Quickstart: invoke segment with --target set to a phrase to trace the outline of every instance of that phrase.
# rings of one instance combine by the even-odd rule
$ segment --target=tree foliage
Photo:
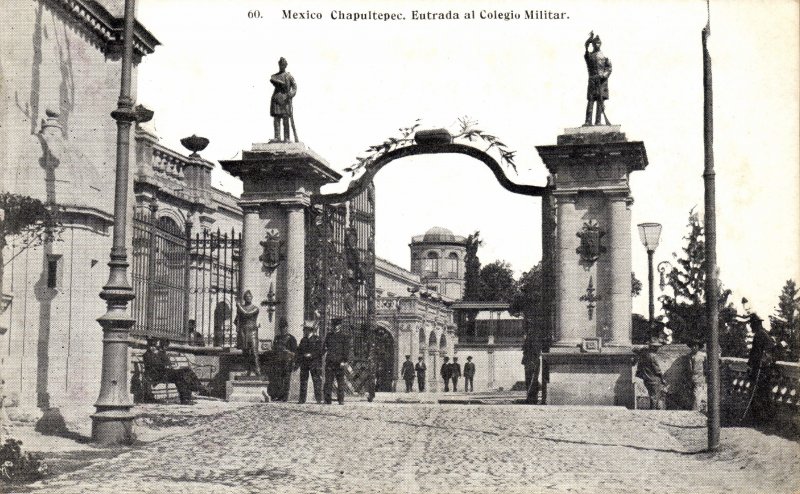
[[[0,195],[0,207],[4,212],[4,217],[0,222],[0,248],[5,247],[8,237],[20,237],[24,246],[39,245],[48,241],[53,241],[61,228],[55,211],[47,206],[39,200],[26,196],[3,191]]]
[[[680,258],[673,252],[677,264],[667,275],[668,284],[672,291],[672,295],[661,295],[660,300],[667,320],[666,324],[672,331],[676,342],[683,343],[693,340],[705,341],[708,333],[708,323],[705,310],[705,247],[703,227],[698,213],[692,209],[689,214],[688,233],[684,238],[685,242]],[[736,319],[736,310],[731,301],[732,291],[723,288],[720,282],[718,303],[719,307],[720,344],[723,355],[742,356],[747,352],[744,336],[746,329],[743,323]]]
[[[517,284],[510,264],[506,261],[498,260],[481,268],[480,273],[480,300],[485,301],[499,301],[511,303],[514,299],[517,293]]]
[[[640,296],[643,286],[642,281],[638,280],[634,272],[631,272],[631,293],[633,297]]]
[[[466,301],[475,301],[482,300],[480,295],[481,291],[480,278],[481,263],[477,254],[478,249],[482,244],[479,231],[475,231],[474,233],[469,235],[466,240],[465,267],[465,288],[463,298]]]
[[[779,296],[775,314],[769,317],[772,334],[779,343],[776,349],[778,354],[776,359],[795,362],[800,359],[800,290],[794,280],[790,279],[786,281]],[[786,342],[785,346],[780,342]]]

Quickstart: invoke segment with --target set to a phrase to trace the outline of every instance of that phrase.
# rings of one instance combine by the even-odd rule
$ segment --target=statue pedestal
[[[614,352],[594,353],[559,352],[557,348],[543,354],[543,360],[549,372],[549,378],[547,384],[547,404],[556,405],[597,405],[634,407],[634,374],[635,356],[632,351],[621,349]]]
[[[268,391],[269,381],[263,379],[255,376],[236,375],[236,373],[231,373],[233,378],[226,382],[226,401],[233,402],[257,402],[262,403],[271,401]]]

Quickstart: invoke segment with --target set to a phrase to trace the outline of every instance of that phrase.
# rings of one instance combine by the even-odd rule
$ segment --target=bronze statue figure
[[[244,292],[241,303],[237,303],[237,315],[235,321],[236,326],[241,338],[243,352],[248,360],[248,365],[247,376],[254,374],[260,378],[261,374],[259,361],[258,340],[258,326],[257,319],[259,312],[259,308],[252,303],[253,299],[252,293],[249,290]]]
[[[585,44],[585,52],[584,56],[588,71],[587,104],[585,121],[584,125],[587,126],[591,125],[594,102],[596,102],[596,115],[594,125],[601,125],[601,115],[605,120],[605,125],[610,125],[605,113],[605,102],[608,98],[608,79],[612,71],[612,65],[610,61],[601,51],[601,41],[599,36],[595,36],[592,30]],[[589,51],[590,43],[593,47],[593,51]]]
[[[270,114],[274,119],[274,138],[273,142],[280,142],[281,124],[283,125],[283,141],[288,142],[290,139],[289,125],[291,121],[291,128],[294,135],[295,141],[298,141],[296,129],[294,124],[292,104],[292,100],[296,94],[297,88],[295,81],[290,73],[285,71],[288,64],[285,58],[281,57],[278,63],[279,67],[279,72],[270,76],[270,82],[274,87],[274,91],[271,99]]]

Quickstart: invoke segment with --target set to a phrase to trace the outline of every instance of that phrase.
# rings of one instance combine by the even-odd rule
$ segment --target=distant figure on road
[[[666,383],[663,377],[659,364],[656,360],[655,355],[661,344],[657,338],[652,338],[646,350],[640,354],[637,369],[636,376],[642,379],[650,397],[650,409],[654,409],[661,410],[665,409],[664,387]]]
[[[365,381],[365,386],[367,394],[367,401],[371,403],[374,399],[376,390],[377,366],[375,356],[373,351],[369,351],[365,371],[366,378]]]
[[[705,367],[706,363],[706,354],[700,351],[703,345],[699,340],[692,340],[689,345],[690,350],[689,361],[689,368],[692,386],[693,396],[693,410],[705,412],[706,408],[707,393],[706,380],[706,371]]]
[[[463,371],[464,375],[464,386],[465,392],[474,392],[474,385],[473,381],[475,373],[475,365],[472,361],[472,356],[467,356],[467,363],[465,363]]]
[[[418,392],[425,392],[426,378],[426,372],[427,368],[423,356],[419,356],[418,361],[415,366],[415,370],[417,378],[418,384]]]
[[[300,371],[300,387],[299,404],[306,403],[308,381],[309,377],[311,377],[315,402],[322,403],[322,384],[321,380],[322,368],[322,342],[316,333],[316,329],[313,321],[306,321],[303,329],[304,335],[297,348],[297,357],[295,365],[299,367]]]
[[[457,391],[458,379],[461,377],[462,373],[460,364],[457,361],[457,357],[453,357],[453,362],[451,365],[451,375],[453,386],[453,392]]]
[[[440,375],[444,382],[444,392],[449,392],[449,387],[450,380],[452,373],[451,365],[449,362],[449,357],[445,356],[443,359],[443,363],[440,369]]]
[[[521,363],[524,365],[525,377],[525,381],[527,392],[526,402],[530,404],[538,404],[539,386],[540,359],[542,351],[540,339],[536,333],[530,331],[525,333],[522,351],[523,354]]]
[[[413,382],[415,375],[415,371],[413,363],[411,361],[411,355],[406,355],[405,360],[402,366],[401,373],[402,377],[405,382],[406,388],[406,392],[409,393],[413,390]]]
[[[323,352],[326,354],[325,377],[325,382],[323,391],[325,404],[332,404],[332,391],[333,381],[336,377],[337,385],[337,398],[340,405],[344,405],[345,377],[345,371],[348,363],[350,348],[350,342],[349,337],[342,329],[342,319],[336,318],[331,320],[332,331],[326,336]]]
[[[294,336],[288,332],[288,323],[283,317],[279,322],[278,327],[278,333],[275,338],[274,348],[278,355],[277,377],[279,383],[277,396],[273,397],[275,401],[288,401],[290,384],[292,372],[294,368],[294,362],[297,349],[297,342]]]

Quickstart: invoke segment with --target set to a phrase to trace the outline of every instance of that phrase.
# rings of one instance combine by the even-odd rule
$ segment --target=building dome
[[[433,243],[438,242],[455,242],[456,240],[455,236],[452,231],[446,228],[440,227],[433,227],[428,230],[424,235],[423,240],[425,242],[429,242]]]

